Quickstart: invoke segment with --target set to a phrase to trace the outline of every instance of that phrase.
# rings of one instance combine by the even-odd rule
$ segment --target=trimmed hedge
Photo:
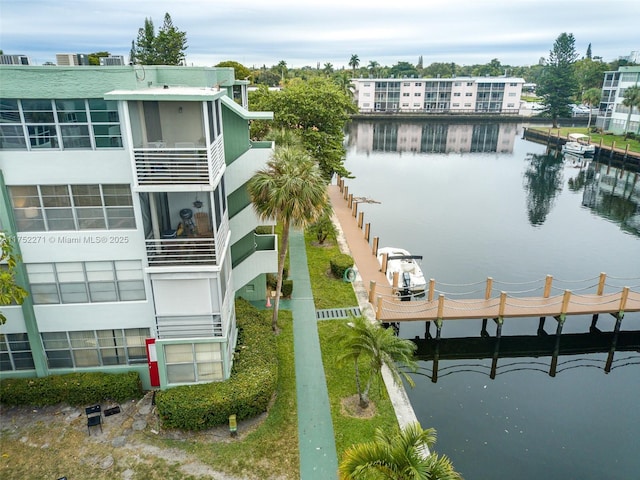
[[[291,297],[293,290],[293,280],[288,279],[283,281],[282,286],[281,292],[283,297],[287,298]]]
[[[164,428],[176,428],[186,430],[200,430],[227,423],[230,415],[236,414],[238,421],[254,417],[265,412],[276,390],[277,380],[277,356],[276,343],[272,333],[269,314],[258,310],[245,300],[239,298],[236,302],[236,312],[238,331],[238,340],[231,377],[225,381],[196,385],[176,387],[156,393],[156,407]]]
[[[345,271],[349,268],[353,267],[354,263],[353,259],[350,255],[346,254],[338,254],[330,259],[330,263],[331,271],[336,278],[343,278]]]
[[[75,406],[99,403],[109,400],[118,402],[141,397],[143,392],[138,372],[128,372],[120,374],[114,374],[98,372],[81,372],[37,378],[25,378],[5,379],[0,382],[0,403],[7,405],[34,406],[39,407],[64,403]]]

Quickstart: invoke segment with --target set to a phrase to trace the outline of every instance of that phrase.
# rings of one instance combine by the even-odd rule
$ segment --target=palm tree
[[[623,105],[629,108],[626,124],[625,131],[629,131],[630,122],[630,118],[634,107],[640,108],[640,86],[635,85],[625,89],[624,96]]]
[[[373,441],[353,445],[346,450],[339,466],[339,473],[342,480],[380,479],[395,480],[462,480],[461,475],[455,471],[451,462],[446,456],[428,452],[428,448],[432,448],[436,440],[436,432],[433,428],[423,430],[419,423],[414,423],[388,434],[381,429],[377,429]]]
[[[287,65],[286,61],[282,60],[276,66],[281,76],[281,83],[284,83],[284,79],[287,72]]]
[[[348,323],[346,331],[341,333],[337,339],[341,344],[342,352],[337,359],[338,364],[350,360],[354,361],[356,386],[359,397],[359,406],[366,409],[369,405],[369,393],[373,380],[380,378],[383,365],[387,365],[395,382],[399,384],[403,377],[412,388],[415,384],[408,374],[399,370],[397,363],[401,363],[415,373],[418,365],[412,357],[417,345],[410,341],[395,336],[393,330],[383,328],[377,323],[373,323],[361,316]],[[360,374],[360,360],[365,364],[368,370],[368,376],[365,387],[363,389]]]
[[[348,65],[352,67],[354,76],[355,76],[355,71],[358,67],[360,63],[360,60],[357,54],[352,54],[350,59],[348,63]]]
[[[332,74],[334,70],[333,65],[330,63],[325,63],[323,68],[323,72],[328,76]]]
[[[303,228],[316,221],[326,209],[328,198],[325,181],[317,164],[302,148],[294,146],[278,147],[264,169],[257,172],[249,181],[247,187],[257,215],[263,220],[274,219],[282,225],[283,230],[278,265],[277,288],[273,311],[272,328],[274,332],[278,333],[277,321],[278,317],[279,298],[282,286],[284,265],[288,247],[290,227]]]
[[[375,77],[378,72],[380,65],[377,61],[373,60],[371,62],[370,60],[368,67],[367,67],[372,77]]]
[[[601,90],[597,88],[590,88],[583,93],[582,98],[582,102],[589,107],[589,116],[587,128],[588,130],[590,127],[592,116],[592,110],[593,106],[599,104],[601,97]]]
[[[265,135],[264,139],[268,141],[273,141],[277,147],[295,147],[293,146],[302,147],[302,140],[298,130],[288,129],[283,127],[278,129],[269,131],[270,132]]]

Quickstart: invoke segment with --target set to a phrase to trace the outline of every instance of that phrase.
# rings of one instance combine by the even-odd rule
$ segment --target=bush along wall
[[[238,340],[231,377],[227,381],[177,387],[156,393],[156,407],[164,428],[176,428],[186,430],[200,430],[227,423],[230,415],[236,414],[238,420],[248,419],[265,412],[275,392],[277,383],[277,351],[270,323],[269,312],[261,312],[241,298],[235,302],[238,331]]]
[[[75,406],[100,403],[107,401],[123,402],[127,400],[142,397],[142,389],[141,382],[137,372],[128,372],[120,374],[113,374],[98,372],[81,372],[37,378],[25,378],[5,379],[0,382],[0,403],[5,405],[22,406],[35,406],[39,407],[64,403]]]

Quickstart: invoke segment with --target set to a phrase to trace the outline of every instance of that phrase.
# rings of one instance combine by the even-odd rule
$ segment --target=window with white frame
[[[117,102],[99,99],[0,99],[0,149],[85,149],[118,148],[123,147]]]
[[[89,185],[46,185],[10,186],[9,191],[13,206],[18,231],[38,231],[110,229],[135,229],[135,221],[130,186],[125,184],[91,184]]]
[[[76,331],[42,332],[41,336],[49,368],[80,368],[117,365],[127,365],[143,363],[147,362],[145,341],[150,335],[150,330],[146,328],[131,328],[129,329],[115,329]]]
[[[38,263],[26,264],[33,303],[41,305],[48,304],[90,303],[136,301],[145,300],[146,296],[141,262],[136,260],[121,260],[115,261]]]
[[[172,384],[206,382],[223,379],[222,346],[220,343],[181,343],[179,344],[170,344],[164,345],[165,360],[167,371],[168,383]]]

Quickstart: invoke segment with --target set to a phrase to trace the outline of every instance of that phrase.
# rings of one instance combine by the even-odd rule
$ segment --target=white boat
[[[426,281],[420,266],[417,261],[422,259],[422,256],[411,255],[408,251],[400,248],[392,247],[383,247],[378,249],[377,257],[381,267],[383,262],[383,255],[387,253],[387,262],[386,277],[390,285],[393,286],[394,278],[394,273],[398,272],[398,282],[397,286],[401,294],[419,294],[424,292],[426,288]]]
[[[589,143],[589,136],[584,134],[576,133],[572,133],[568,135],[568,139],[566,143],[562,146],[562,152],[575,155],[592,156],[595,152],[595,146]]]

